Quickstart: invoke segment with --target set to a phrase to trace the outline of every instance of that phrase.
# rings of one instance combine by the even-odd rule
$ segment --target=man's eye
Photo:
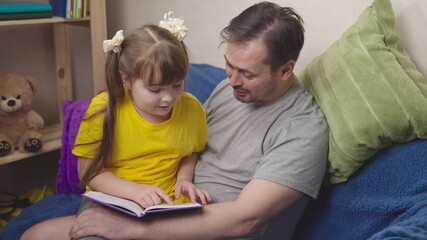
[[[245,73],[243,74],[245,78],[249,79],[253,79],[255,76],[253,74]]]

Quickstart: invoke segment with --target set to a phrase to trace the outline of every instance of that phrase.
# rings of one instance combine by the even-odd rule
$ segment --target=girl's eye
[[[156,87],[150,87],[147,89],[151,92],[155,93],[160,92],[161,89]]]

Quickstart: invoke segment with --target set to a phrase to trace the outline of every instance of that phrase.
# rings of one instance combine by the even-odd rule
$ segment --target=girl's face
[[[134,106],[139,115],[146,120],[153,123],[159,123],[165,121],[170,118],[172,112],[172,108],[182,95],[184,88],[184,81],[180,81],[172,85],[145,85],[141,79],[138,79],[130,83],[131,82],[125,81],[126,85],[130,91],[130,95]]]

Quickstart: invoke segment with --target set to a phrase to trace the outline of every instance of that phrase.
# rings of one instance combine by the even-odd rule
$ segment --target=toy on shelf
[[[33,97],[36,91],[37,85],[34,79],[16,74],[1,74],[0,79],[0,156],[5,156],[11,154],[17,149],[23,153],[34,153],[40,151],[43,145],[42,134],[38,131],[44,127],[44,120],[39,114],[31,109],[32,105]]]

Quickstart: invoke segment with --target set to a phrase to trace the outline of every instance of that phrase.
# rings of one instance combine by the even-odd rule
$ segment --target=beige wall
[[[108,34],[110,38],[118,29],[122,29],[126,32],[146,23],[158,23],[166,11],[173,10],[176,16],[185,16],[185,23],[190,29],[189,34],[185,41],[190,50],[192,63],[209,63],[220,67],[224,66],[222,49],[218,49],[220,30],[235,16],[247,7],[259,1],[253,0],[180,0],[176,1],[170,0],[107,0]],[[272,0],[282,5],[292,7],[305,19],[306,35],[306,43],[301,55],[296,71],[298,72],[316,56],[322,52],[346,30],[356,19],[362,10],[370,4],[372,0]],[[427,64],[425,60],[427,53],[427,27],[427,0],[392,0],[396,15],[398,30],[401,34],[403,44],[425,76],[427,76]]]
[[[235,16],[247,7],[259,1],[252,0],[107,0],[107,18],[108,34],[110,38],[119,29],[124,29],[125,33],[143,24],[150,23],[157,24],[165,12],[173,10],[176,16],[185,16],[185,24],[191,29],[185,41],[190,51],[192,63],[208,63],[220,67],[224,67],[223,54],[223,49],[219,47],[220,40],[219,35],[220,30]],[[35,95],[34,109],[43,115],[48,124],[58,122],[56,98],[53,45],[52,25],[33,25],[35,26],[2,27],[0,33],[0,49],[2,53],[0,60],[0,73],[13,72],[32,76],[39,82],[39,92]],[[306,36],[306,42],[296,68],[297,73],[316,56],[323,51],[345,31],[356,19],[362,10],[368,6],[372,0],[272,0],[277,3],[295,8],[305,20]],[[391,0],[395,10],[398,28],[402,42],[423,74],[427,77],[427,64],[425,60],[427,55],[427,0]],[[90,50],[90,33],[88,28],[75,26],[70,26],[70,38],[72,61],[72,71],[74,82],[73,90],[75,99],[82,99],[89,100],[93,95]]]

